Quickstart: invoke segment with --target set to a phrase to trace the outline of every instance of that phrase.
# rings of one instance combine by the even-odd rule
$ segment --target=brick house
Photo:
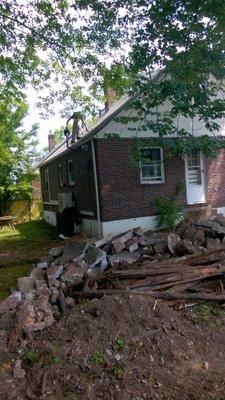
[[[129,98],[125,97],[113,105],[105,115],[99,119],[95,127],[75,143],[67,148],[66,141],[54,148],[40,165],[40,171],[42,186],[43,210],[44,217],[47,222],[56,225],[56,214],[71,205],[71,193],[75,193],[81,218],[80,229],[85,232],[104,237],[111,234],[115,234],[133,227],[140,226],[146,229],[154,229],[156,225],[156,217],[155,201],[158,196],[174,197],[176,193],[185,212],[210,213],[215,210],[225,214],[225,149],[220,151],[217,158],[209,158],[200,152],[194,151],[183,158],[169,156],[167,148],[149,147],[148,140],[152,135],[150,131],[138,131],[139,121],[122,124],[118,118],[128,115],[134,115],[136,111],[128,109]],[[142,164],[137,167],[132,162],[134,141],[137,131],[144,148],[148,147],[149,154],[152,160],[151,166]],[[179,123],[193,134],[193,122],[185,118],[180,118]],[[209,134],[199,121],[195,121],[195,130],[198,135]],[[224,122],[221,120],[219,135],[225,135]],[[181,186],[183,190],[177,191]]]

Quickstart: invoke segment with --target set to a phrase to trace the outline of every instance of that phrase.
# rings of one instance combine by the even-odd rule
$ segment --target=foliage
[[[225,68],[224,63],[225,33],[225,3],[221,0],[151,0],[113,0],[109,1],[95,0],[62,0],[58,1],[30,0],[19,2],[12,0],[6,0],[0,4],[0,23],[1,27],[0,44],[0,76],[5,91],[11,94],[29,84],[40,90],[46,90],[42,103],[46,112],[54,111],[55,99],[64,105],[63,116],[69,116],[74,109],[81,108],[85,116],[94,114],[103,100],[108,88],[114,88],[119,96],[130,90],[130,94],[139,93],[129,105],[137,110],[138,127],[137,133],[142,130],[153,132],[163,139],[169,135],[176,135],[182,139],[191,137],[196,133],[194,124],[188,128],[179,124],[181,117],[194,119],[202,124],[202,133],[215,133],[219,129],[218,118],[225,116],[224,87]],[[213,143],[206,139],[198,144],[203,151],[213,153]],[[173,150],[180,154],[184,154],[184,148],[190,143],[184,141],[180,144],[173,146]],[[171,105],[165,110],[162,106],[166,102]]]
[[[157,222],[159,227],[164,227],[170,229],[174,228],[180,216],[180,213],[181,209],[177,201],[172,201],[168,198],[163,196],[157,197],[156,204]]]
[[[119,350],[123,350],[125,346],[125,343],[123,338],[122,337],[118,337],[116,340],[115,344],[118,351]]]
[[[0,101],[0,119],[1,123],[0,128],[0,149],[1,153],[0,162],[0,202],[4,203],[10,199],[21,198],[30,198],[32,195],[32,190],[31,183],[37,174],[34,170],[34,165],[38,159],[38,155],[36,148],[38,142],[36,138],[38,129],[38,125],[33,125],[30,131],[28,132],[22,129],[22,123],[27,111],[27,105],[22,97],[13,98],[8,96],[6,98],[2,92],[1,94]]]
[[[90,362],[96,365],[105,363],[106,357],[105,359],[105,354],[101,352],[96,352],[92,354],[90,358]]]

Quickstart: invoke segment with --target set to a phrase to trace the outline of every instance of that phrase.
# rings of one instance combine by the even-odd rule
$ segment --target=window
[[[63,175],[62,166],[60,163],[58,166],[58,175],[59,183],[59,187],[63,187]]]
[[[74,185],[74,173],[73,164],[73,160],[69,160],[67,165],[68,169],[68,179],[69,185]]]
[[[49,192],[49,172],[47,168],[44,172],[44,186],[45,192]]]
[[[153,147],[151,148],[144,148],[141,150],[142,154],[142,159],[140,165],[141,183],[149,183],[151,184],[164,183],[164,174],[163,153],[162,148],[157,147]]]

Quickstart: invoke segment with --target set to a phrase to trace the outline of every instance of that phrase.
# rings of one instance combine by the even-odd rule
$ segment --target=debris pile
[[[61,246],[52,248],[47,258],[38,263],[29,276],[18,279],[17,288],[7,299],[0,303],[0,316],[17,309],[17,322],[21,329],[26,332],[42,330],[49,326],[77,302],[80,295],[91,298],[100,297],[105,294],[120,294],[125,293],[140,294],[140,292],[155,298],[173,299],[180,298],[225,300],[223,281],[225,270],[225,218],[220,215],[209,221],[199,220],[195,224],[188,222],[182,222],[174,232],[161,231],[157,232],[145,232],[139,227],[113,237],[109,240],[103,239],[97,241],[93,244],[72,240]]]

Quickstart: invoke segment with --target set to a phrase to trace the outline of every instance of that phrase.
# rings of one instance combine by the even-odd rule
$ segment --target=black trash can
[[[57,222],[59,233],[63,234],[64,236],[69,237],[74,235],[74,230],[75,212],[75,208],[73,207],[67,207],[69,208],[65,208],[62,213],[58,213],[57,218]]]

